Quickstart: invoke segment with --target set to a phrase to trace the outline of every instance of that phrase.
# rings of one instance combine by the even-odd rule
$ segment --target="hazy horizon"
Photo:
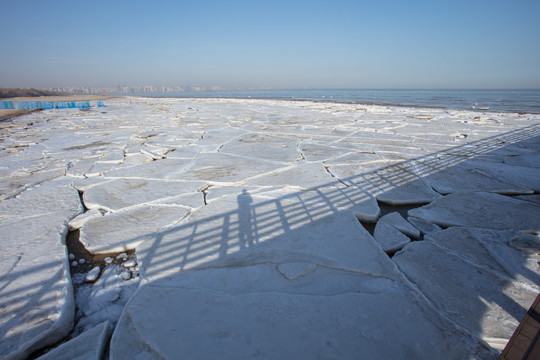
[[[36,2],[8,2],[2,5],[5,17],[0,25],[4,38],[4,50],[0,55],[0,87],[90,87],[145,86],[220,87],[226,90],[255,88],[261,89],[540,89],[540,22],[535,18],[540,12],[539,1],[494,1],[486,3],[459,0],[449,3],[421,1],[382,1],[375,3],[356,1],[323,2],[319,1],[226,2],[206,1],[191,3],[164,1],[150,4],[140,1],[125,3],[99,1],[88,3],[60,1]]]

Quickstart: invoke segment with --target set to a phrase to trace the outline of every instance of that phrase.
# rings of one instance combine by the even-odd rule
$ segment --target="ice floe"
[[[495,348],[502,349],[538,294],[540,281],[538,270],[538,254],[524,254],[508,246],[508,242],[520,235],[511,232],[476,229],[450,228],[449,229],[428,235],[425,241],[409,244],[394,257],[395,262],[411,281],[415,283],[438,310],[445,314],[460,326],[483,339]],[[444,261],[425,261],[425,259],[444,259]]]
[[[392,253],[402,248],[411,241],[410,238],[405,235],[397,229],[389,224],[380,220],[376,225],[374,232],[374,236],[375,240],[379,243],[382,249],[387,253]]]
[[[399,213],[395,212],[391,212],[381,217],[378,223],[385,223],[393,227],[402,233],[412,238],[416,239],[420,237],[420,231],[410,223],[403,218]]]
[[[438,199],[428,205],[409,211],[407,215],[445,227],[454,226],[495,229],[536,230],[540,228],[539,206],[533,203],[497,194],[481,192],[457,192]]]
[[[199,191],[208,183],[204,182],[184,182],[164,180],[128,179],[117,179],[112,181],[99,184],[90,188],[84,192],[83,198],[85,206],[90,209],[100,209],[106,211],[113,211],[132,206],[147,203],[155,203],[160,200],[169,200],[169,203],[174,201],[176,204],[197,207],[203,205],[203,194]]]
[[[183,206],[161,205],[151,205],[132,208],[89,220],[82,227],[80,231],[80,240],[87,250],[94,254],[119,252],[135,248],[139,244],[147,239],[152,238],[167,228],[176,224],[185,217],[189,213],[189,209]]]

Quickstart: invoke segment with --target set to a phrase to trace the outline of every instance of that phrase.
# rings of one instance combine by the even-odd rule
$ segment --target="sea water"
[[[430,107],[458,110],[468,109],[482,111],[529,113],[540,113],[540,89],[510,90],[430,90],[396,89],[301,89],[297,90],[260,90],[238,91],[216,91],[137,94],[142,96],[155,97],[202,98],[279,99],[344,102],[350,103],[388,105]]]

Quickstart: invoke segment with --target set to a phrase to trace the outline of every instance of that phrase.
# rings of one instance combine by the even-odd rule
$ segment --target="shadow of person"
[[[253,211],[252,206],[253,200],[249,193],[246,189],[243,189],[242,193],[237,196],[238,210],[238,224],[239,244],[241,249],[245,249],[246,247],[254,245],[254,222]]]

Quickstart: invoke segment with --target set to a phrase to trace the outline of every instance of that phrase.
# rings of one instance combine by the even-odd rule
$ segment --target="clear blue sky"
[[[0,87],[111,86],[161,85],[242,87],[309,88],[540,88],[540,0],[508,0],[388,1],[384,0],[354,1],[327,0],[217,1],[194,0],[188,1],[56,1],[0,0],[1,15]]]

